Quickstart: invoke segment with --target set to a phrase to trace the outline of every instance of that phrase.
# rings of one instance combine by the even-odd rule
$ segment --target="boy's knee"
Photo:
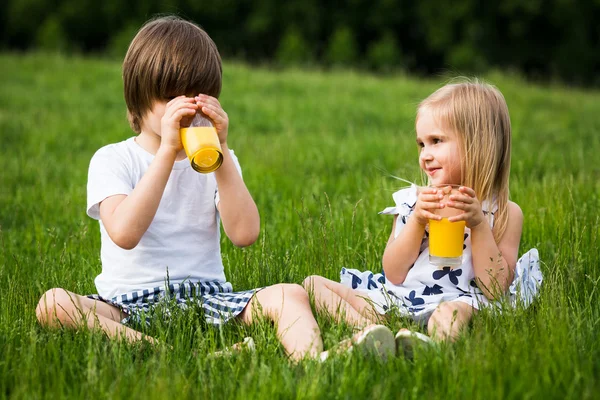
[[[268,287],[262,290],[257,294],[256,299],[257,305],[265,310],[280,310],[286,306],[297,306],[303,303],[309,304],[309,298],[307,293],[301,285],[295,284],[277,284]]]
[[[308,299],[308,295],[304,287],[298,284],[279,284],[282,290],[283,299],[287,299],[285,298],[296,300],[303,301]]]
[[[295,303],[307,301],[308,303],[308,295],[305,289],[300,285],[296,284],[280,283],[282,284],[277,284],[264,289],[263,293],[258,296],[260,304],[263,306],[279,308],[283,306],[283,303],[288,303],[292,302]]]
[[[36,308],[36,314],[39,324],[51,326],[55,324],[56,322],[63,323],[67,321],[71,318],[71,312],[75,307],[73,295],[67,291],[61,288],[54,288],[45,292],[41,297]]]

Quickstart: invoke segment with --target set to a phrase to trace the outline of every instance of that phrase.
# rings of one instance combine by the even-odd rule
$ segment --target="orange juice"
[[[202,126],[198,127],[180,128],[180,135],[184,149],[191,163],[192,168],[197,171],[203,173],[207,173],[212,172],[219,168],[223,161],[223,156],[217,132],[215,128],[211,126]]]
[[[462,259],[464,239],[464,234],[466,223],[465,221],[449,222],[448,217],[459,215],[464,211],[450,207],[445,207],[434,212],[443,218],[440,220],[429,220],[429,260],[431,264],[439,266],[460,266],[462,263]],[[437,188],[442,190],[444,197],[441,201],[443,203],[448,203],[450,195],[459,193],[457,185],[439,185]]]
[[[454,258],[461,257],[463,252],[465,221],[449,222],[448,218],[444,218],[440,221],[432,220],[429,221],[429,247],[430,255],[443,258]]]

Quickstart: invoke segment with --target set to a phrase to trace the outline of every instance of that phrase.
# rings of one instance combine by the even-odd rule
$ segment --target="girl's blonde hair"
[[[476,79],[470,80],[463,79],[459,82],[453,82],[444,86],[422,101],[418,108],[417,119],[422,110],[426,108],[430,111],[438,124],[456,134],[460,143],[461,169],[461,184],[473,189],[480,201],[496,202],[498,209],[494,216],[493,235],[498,243],[506,229],[508,220],[509,182],[511,143],[511,126],[507,104],[501,92],[495,87]]]

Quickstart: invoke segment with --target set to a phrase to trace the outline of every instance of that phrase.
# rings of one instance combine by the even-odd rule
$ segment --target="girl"
[[[514,280],[524,215],[518,205],[509,200],[509,182],[511,139],[510,117],[504,97],[495,87],[478,81],[446,84],[419,104],[416,121],[416,141],[419,148],[419,166],[428,178],[428,183],[439,188],[412,186],[392,194],[396,206],[387,208],[380,213],[394,215],[392,231],[383,256],[384,279],[374,279],[372,274],[360,276],[347,270],[342,269],[342,284],[317,276],[308,277],[304,282],[305,288],[313,290],[317,308],[326,310],[336,317],[358,325],[363,325],[379,319],[392,308],[426,326],[430,336],[437,340],[454,339],[477,310],[502,296]],[[466,221],[462,265],[455,267],[437,267],[429,263],[428,220],[441,220],[436,210],[449,207],[460,211],[450,221]],[[403,329],[396,336],[398,344],[407,347],[415,338],[430,341],[427,336]],[[452,194],[445,203],[441,185],[460,185],[458,193]],[[529,267],[537,268],[537,253],[534,249],[527,259]]]

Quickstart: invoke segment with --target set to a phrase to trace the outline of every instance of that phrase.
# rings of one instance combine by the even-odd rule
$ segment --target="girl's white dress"
[[[429,248],[428,229],[426,229],[421,245],[419,255],[413,266],[409,271],[402,285],[394,285],[386,280],[384,274],[342,268],[340,282],[361,292],[367,298],[371,300],[377,312],[384,314],[394,307],[400,314],[408,316],[419,322],[426,322],[430,315],[441,302],[452,302],[457,301],[466,303],[477,309],[487,306],[491,303],[477,286],[472,263],[470,229],[465,228],[462,265],[458,267],[439,267],[429,263]],[[518,260],[516,268],[515,279],[510,287],[509,300],[513,305],[519,302],[527,307],[537,295],[542,281],[537,249],[531,249]],[[380,214],[398,215],[395,228],[394,237],[398,236],[406,224],[412,213],[417,200],[417,187],[414,185],[409,188],[399,190],[392,195],[396,206],[384,209]],[[485,202],[481,205],[485,215],[489,217],[491,227],[497,209],[496,205]]]

